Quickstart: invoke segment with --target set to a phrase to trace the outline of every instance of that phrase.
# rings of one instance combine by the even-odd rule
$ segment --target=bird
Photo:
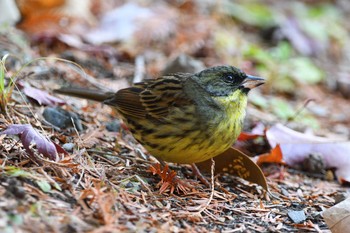
[[[164,75],[155,79],[148,79],[116,92],[106,92],[84,88],[64,87],[55,90],[56,93],[78,97],[102,102],[116,109],[134,137],[147,151],[162,163],[171,162],[181,164],[192,164],[204,161],[216,156],[227,150],[237,139],[242,129],[244,119],[246,114],[247,96],[250,90],[263,84],[265,79],[247,74],[234,66],[224,65],[208,68],[196,73],[177,73]]]

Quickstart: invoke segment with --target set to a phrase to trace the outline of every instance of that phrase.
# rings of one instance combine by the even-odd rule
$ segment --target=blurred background
[[[350,95],[350,74],[349,61],[350,53],[349,26],[348,22],[350,7],[346,0],[264,1],[253,0],[190,1],[175,1],[63,0],[7,0],[0,3],[0,14],[2,39],[0,52],[2,56],[7,53],[23,53],[23,45],[14,38],[8,39],[22,49],[9,46],[4,41],[4,36],[9,37],[15,33],[14,28],[23,31],[32,51],[21,57],[53,55],[75,61],[85,67],[95,67],[89,71],[95,78],[119,80],[125,78],[130,82],[139,80],[129,80],[134,74],[136,65],[141,63],[142,78],[156,77],[162,74],[172,72],[195,72],[209,66],[228,64],[239,67],[248,73],[266,78],[269,83],[250,95],[251,102],[255,107],[251,113],[251,117],[258,116],[258,121],[273,122],[290,122],[290,127],[300,130],[311,129],[322,135],[349,138],[350,112],[347,99]]]

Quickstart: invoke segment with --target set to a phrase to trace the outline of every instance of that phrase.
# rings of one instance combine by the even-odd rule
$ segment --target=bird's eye
[[[224,80],[227,82],[232,83],[234,82],[234,78],[232,74],[228,74],[224,76]]]

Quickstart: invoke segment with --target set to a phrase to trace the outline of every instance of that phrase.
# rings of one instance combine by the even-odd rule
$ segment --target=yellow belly
[[[178,138],[180,137],[168,137],[158,141],[154,140],[155,145],[143,145],[152,155],[165,161],[177,163],[195,163],[199,162],[204,161],[218,155],[228,149],[234,142],[238,136],[236,132],[240,132],[241,128],[241,124],[236,124],[233,121],[228,124],[226,124],[225,131],[220,130],[203,132],[201,131],[196,131],[190,134],[186,137]],[[161,146],[154,146],[159,145]]]

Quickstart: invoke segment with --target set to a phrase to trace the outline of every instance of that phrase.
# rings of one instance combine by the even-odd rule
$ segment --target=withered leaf
[[[215,174],[221,173],[223,172],[240,177],[248,181],[259,185],[263,187],[268,192],[268,187],[265,176],[259,166],[255,163],[246,155],[240,151],[232,147],[227,150],[219,155],[213,158],[215,162]],[[207,160],[196,164],[198,168],[202,171],[209,172],[211,171],[211,160]]]
[[[36,88],[34,88],[28,85],[25,85],[23,89],[24,94],[31,98],[35,100],[41,105],[54,106],[61,105],[65,104],[65,101],[56,97],[53,96],[46,92]]]
[[[25,149],[30,156],[34,157],[33,151],[30,147],[30,146],[33,142],[35,144],[38,151],[40,153],[44,156],[47,157],[52,160],[56,160],[58,159],[56,145],[47,138],[38,132],[29,124],[15,124],[8,126],[8,128],[0,133],[0,135],[4,134],[9,135],[19,135],[22,143]],[[64,149],[60,148],[60,152]]]

